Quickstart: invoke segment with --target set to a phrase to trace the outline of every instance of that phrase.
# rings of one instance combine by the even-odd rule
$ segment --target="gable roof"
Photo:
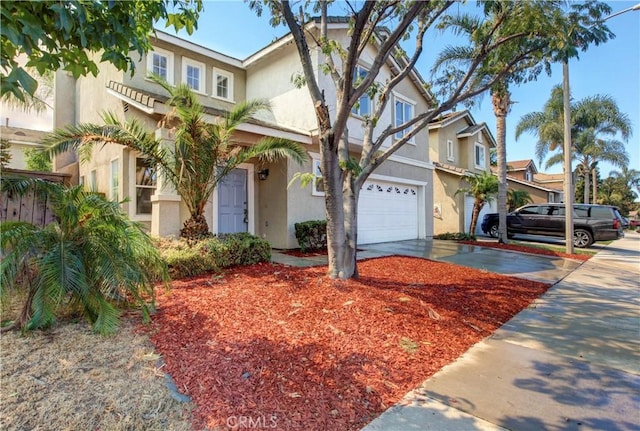
[[[16,143],[30,143],[35,144],[39,143],[42,139],[48,132],[36,130],[17,127],[5,126],[0,126],[0,137],[5,140]]]
[[[508,181],[521,184],[534,188],[548,192],[560,193],[563,191],[553,188],[544,186],[539,183],[525,180],[507,175],[507,179]],[[495,172],[493,174],[497,175]]]
[[[525,170],[530,166],[533,168],[534,174],[537,174],[538,172],[537,168],[533,160],[529,159],[524,160],[508,161],[507,164],[507,171],[509,172]]]
[[[243,60],[243,67],[246,69],[263,58],[277,51],[293,42],[293,35],[289,32],[256,52]],[[432,96],[427,89],[428,85],[414,65],[409,74],[409,78],[423,97],[428,101],[432,101]],[[408,59],[402,50],[398,50],[388,57],[388,65],[393,73],[397,73],[405,67],[408,63]],[[340,29],[349,29],[350,18],[346,16],[327,16],[327,23],[329,28]],[[377,27],[375,33],[375,40],[378,42],[385,39],[386,35],[389,31],[384,27]],[[315,16],[306,23],[305,27],[309,29],[320,25],[320,17]]]

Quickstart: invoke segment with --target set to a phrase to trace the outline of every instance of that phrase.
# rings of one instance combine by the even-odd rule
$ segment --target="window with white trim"
[[[455,161],[454,154],[453,140],[447,140],[447,160],[452,162]]]
[[[135,173],[136,183],[136,214],[151,214],[152,205],[151,204],[151,198],[156,188],[157,179],[156,170],[150,163],[143,158],[138,157],[136,160],[136,169]]]
[[[479,142],[475,142],[474,147],[474,155],[475,167],[479,169],[485,169],[486,167],[486,155],[485,146]]]
[[[525,180],[528,181],[532,181],[533,177],[532,178],[532,174],[528,169],[525,173]]]
[[[147,55],[147,73],[158,75],[170,84],[173,84],[173,53],[159,48],[153,48],[153,51],[149,51]]]
[[[554,203],[555,201],[555,194],[553,192],[549,192],[548,195],[548,202],[550,203]]]
[[[206,89],[205,72],[205,66],[203,63],[184,57],[182,59],[182,82],[188,85],[193,90],[200,93],[205,93]]]
[[[90,180],[89,187],[91,192],[97,192],[98,188],[97,179],[97,172],[95,169],[90,172]]]
[[[323,177],[321,169],[321,163],[319,159],[313,159],[313,172],[314,178],[312,186],[312,195],[317,196],[325,196]]]
[[[357,103],[353,106],[352,110],[352,114],[356,115],[361,117],[370,116],[372,112],[372,103],[369,95],[365,92],[360,98]],[[369,71],[365,68],[359,65],[354,68],[354,87],[358,85],[363,79],[365,79]]]
[[[113,159],[110,164],[110,199],[114,201],[119,201],[119,192],[120,176],[120,172],[119,159]]]
[[[394,107],[394,128],[406,123],[414,118],[414,105],[405,100],[396,96]],[[402,139],[406,135],[411,132],[412,127],[409,127],[399,131],[395,134],[396,139]]]
[[[213,69],[213,89],[212,96],[229,101],[233,101],[233,74],[229,72],[218,69]]]

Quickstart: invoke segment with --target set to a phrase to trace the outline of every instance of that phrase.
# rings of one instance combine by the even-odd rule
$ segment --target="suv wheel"
[[[488,232],[491,238],[496,238],[498,237],[498,224],[494,224],[492,225],[491,225]]]
[[[593,238],[592,234],[588,231],[583,229],[576,229],[574,232],[574,246],[580,248],[585,248],[590,246],[593,242]]]

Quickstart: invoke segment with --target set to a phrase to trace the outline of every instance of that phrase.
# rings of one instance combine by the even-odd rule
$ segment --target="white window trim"
[[[225,101],[235,103],[234,96],[234,76],[231,72],[221,69],[217,68],[213,68],[212,77],[212,92],[211,97],[216,99]],[[222,76],[226,77],[229,81],[228,98],[221,97],[217,95],[217,76]]]
[[[97,180],[97,170],[93,168],[90,172],[89,183],[89,190],[92,192],[97,192],[98,190],[97,185],[98,187]]]
[[[453,162],[455,161],[454,150],[453,141],[451,140],[447,140],[446,147],[447,145],[447,160]]]
[[[314,176],[314,180],[312,183],[312,196],[325,196],[325,192],[317,189],[316,186],[316,179],[320,178],[324,178],[323,177],[322,175],[317,175],[316,171],[316,167],[319,167],[321,162],[320,158],[319,157],[317,158],[313,158],[312,161],[312,173]]]
[[[367,115],[370,116],[372,115],[374,110],[375,110],[374,104],[374,100],[370,97],[369,96],[365,90],[365,92],[361,97],[365,97],[365,96],[369,98],[370,112],[367,114],[363,115],[359,112],[353,112],[353,107],[350,113],[352,117],[362,120],[364,120]],[[368,75],[369,71],[369,67],[361,64],[357,64],[356,67],[365,70]],[[361,99],[358,99],[358,104],[360,100]],[[358,110],[359,111],[360,107]]]
[[[474,145],[474,152],[473,156],[474,160],[474,164],[475,168],[480,169],[486,169],[487,157],[487,152],[485,147],[483,144],[479,142],[475,142]],[[480,165],[477,163],[476,150],[478,147],[482,148],[484,157],[483,158],[483,165]]]
[[[151,214],[137,214],[136,194],[136,190],[138,186],[136,180],[136,159],[142,156],[138,153],[132,152],[129,157],[128,178],[128,196],[130,197],[129,212],[129,217],[131,220],[143,222],[151,222],[152,218],[153,208]],[[154,194],[158,192],[158,185],[156,182],[156,190]]]
[[[115,200],[119,201],[120,199],[121,178],[122,178],[121,172],[121,168],[119,158],[115,158],[110,161],[109,167],[110,165],[110,172],[109,181],[110,185],[109,190],[109,196],[111,200]],[[116,186],[117,188],[117,196],[114,196],[114,162],[116,162],[118,177],[118,181]]]
[[[187,67],[189,66],[200,69],[200,89],[193,89],[194,92],[201,94],[206,94],[206,67],[204,63],[191,59],[187,57],[183,56],[182,59],[182,83],[187,84]]]
[[[396,106],[396,102],[399,101],[412,107],[412,116],[410,120],[414,119],[416,114],[416,102],[405,96],[395,92],[393,92],[394,99],[393,100],[393,115],[392,119],[394,128],[398,126],[396,123],[396,111],[395,113]],[[393,136],[394,140],[398,140],[403,138],[404,134],[409,133],[411,129],[404,129],[402,138],[398,138],[395,132]],[[416,145],[415,136],[407,141],[407,143],[412,145]]]
[[[174,54],[170,51],[165,50],[161,48],[153,47],[147,54],[147,74],[149,75],[153,73],[153,54],[155,53],[167,57],[167,76],[166,80],[169,84],[174,85]]]

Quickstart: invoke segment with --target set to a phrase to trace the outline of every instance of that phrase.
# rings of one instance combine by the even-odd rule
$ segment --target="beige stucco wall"
[[[508,189],[519,190],[523,190],[528,192],[532,199],[534,203],[538,204],[539,203],[548,203],[549,191],[541,190],[537,188],[525,185],[520,183],[512,182],[508,181]]]
[[[186,48],[182,46],[173,45],[165,41],[156,39],[152,43],[153,47],[162,49],[173,54],[173,85],[183,83],[183,58],[203,63],[205,67],[205,93],[197,93],[199,101],[205,106],[229,110],[235,103],[246,100],[246,73],[244,69],[218,60]],[[123,84],[154,94],[169,95],[162,87],[147,78],[150,72],[147,68],[147,55],[145,54],[137,64],[134,75],[124,74]],[[231,102],[212,96],[214,92],[213,74],[214,68],[233,74],[233,101]],[[139,58],[137,53],[131,53],[133,59]]]
[[[435,235],[450,232],[460,232],[464,231],[464,194],[460,194],[456,195],[456,191],[465,185],[460,176],[436,170],[434,176],[433,196],[434,208],[440,208],[439,215],[434,209],[434,214],[433,218],[434,224],[433,231]]]
[[[266,99],[270,101],[272,110],[271,114],[261,113],[261,119],[294,129],[308,132],[317,129],[317,124],[310,95],[307,87],[298,88],[291,82],[293,76],[297,73],[302,73],[302,69],[297,51],[291,43],[258,60],[247,67],[246,94],[248,99]]]

